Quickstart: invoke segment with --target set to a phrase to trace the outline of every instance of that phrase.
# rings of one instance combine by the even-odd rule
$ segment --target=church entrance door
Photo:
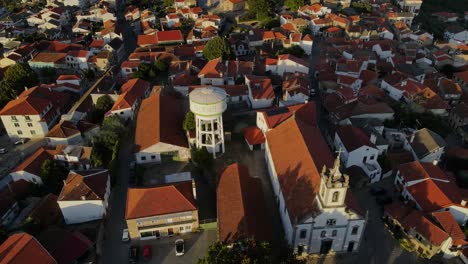
[[[322,240],[321,243],[320,254],[328,254],[330,252],[333,242],[333,240]]]

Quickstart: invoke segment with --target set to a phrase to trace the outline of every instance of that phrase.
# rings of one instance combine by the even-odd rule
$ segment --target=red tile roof
[[[453,243],[456,245],[467,244],[465,235],[456,221],[454,217],[450,211],[443,211],[439,212],[435,212],[431,214],[442,227],[443,230],[453,239]]]
[[[445,173],[437,166],[430,163],[426,163],[418,161],[414,161],[400,165],[399,170],[401,175],[406,182],[428,179],[432,178],[433,179],[445,181],[449,181],[449,179]]]
[[[246,140],[250,145],[254,145],[261,144],[265,143],[265,137],[263,133],[258,127],[254,126],[249,126],[251,127],[248,127],[243,130],[244,136]]]
[[[396,220],[401,223],[414,209],[410,206],[407,204],[403,203],[399,201],[397,201],[390,204],[386,205],[385,204],[384,210],[386,213]]]
[[[284,55],[279,55],[278,58],[279,62],[281,60],[290,60],[296,63],[306,67],[309,67],[309,62],[300,58],[293,56],[295,55],[287,54],[282,54]]]
[[[460,72],[454,73],[454,77],[456,77],[464,81],[465,84],[468,83],[468,71],[462,71],[464,72]]]
[[[73,122],[65,120],[62,120],[51,129],[49,131],[46,136],[46,137],[59,138],[69,138],[69,137],[77,135],[81,133],[80,131]]]
[[[272,228],[265,201],[261,181],[259,178],[254,178],[250,177],[248,169],[244,166],[237,163],[234,163],[225,168],[222,172],[219,179],[217,187],[217,199],[218,237],[220,241],[227,242],[232,242],[244,238],[253,237],[260,241],[269,241],[271,237]]]
[[[293,116],[280,124],[275,128],[266,133],[267,142],[278,179],[280,188],[283,195],[290,219],[293,224],[307,216],[314,215],[320,211],[315,200],[319,190],[321,178],[319,173],[324,166],[331,168],[333,164],[333,157],[329,148],[318,127],[307,124],[295,116]],[[310,201],[304,204],[304,200]]]
[[[104,200],[106,192],[109,175],[108,170],[96,169],[91,170],[81,171],[70,171],[69,175],[65,181],[61,192],[58,198],[59,201],[68,201],[91,200]]]
[[[180,30],[171,30],[167,31],[159,31],[156,33],[158,41],[158,43],[165,42],[180,42],[184,40],[182,33]]]
[[[309,102],[305,104],[299,104],[286,107],[269,109],[270,110],[261,111],[269,129],[275,128],[277,126],[294,115],[300,119],[304,122],[314,126],[317,124],[317,117],[316,106],[314,102]],[[279,110],[283,108],[285,110]]]
[[[129,188],[127,194],[127,198],[125,218],[127,219],[134,219],[146,217],[170,214],[197,210],[196,203],[193,195],[192,186],[192,181],[184,181],[186,182],[181,182],[170,185],[150,188]]]
[[[276,96],[275,95],[271,81],[271,79],[265,76],[246,75],[245,78],[250,81],[250,88],[252,95],[253,99],[272,99]]]
[[[158,42],[158,40],[157,35],[138,35],[137,42],[138,46],[153,45],[157,44]]]
[[[136,123],[135,140],[136,152],[144,150],[160,142],[185,148],[189,146],[185,135],[182,129],[182,124],[184,117],[184,111],[182,107],[183,103],[179,100],[171,96],[161,95],[161,92],[156,92],[142,102],[140,108]]]
[[[7,264],[21,264],[30,263],[51,264],[55,264],[57,263],[53,258],[47,251],[35,238],[30,235],[26,233],[17,233],[8,237],[8,239],[0,245],[0,262]]]
[[[348,152],[351,152],[363,146],[368,146],[374,148],[375,148],[375,145],[371,142],[370,142],[369,138],[361,128],[356,127],[349,125],[345,125],[347,126],[339,126],[336,132],[341,140],[345,147]]]
[[[443,230],[426,218],[422,212],[414,210],[413,212],[408,215],[405,219],[402,224],[406,228],[404,229],[409,229],[414,228],[416,232],[423,236],[426,239],[434,245],[439,246],[449,237],[447,233],[443,231]]]
[[[443,192],[433,180],[429,179],[407,187],[408,191],[422,209],[423,211],[428,212],[433,212],[447,207],[454,204],[452,200]]]
[[[57,227],[52,227],[47,229],[38,236],[38,239],[41,243],[48,251],[55,258],[59,264],[74,263],[78,261],[78,259],[84,255],[93,247],[93,243],[85,236],[81,233],[77,231],[68,231],[64,229]]]
[[[33,154],[28,157],[22,162],[13,169],[13,172],[17,172],[24,171],[28,172],[32,174],[40,177],[40,173],[42,164],[45,160],[49,160],[53,159],[53,155],[55,154],[55,150],[49,149],[43,147],[38,148]]]

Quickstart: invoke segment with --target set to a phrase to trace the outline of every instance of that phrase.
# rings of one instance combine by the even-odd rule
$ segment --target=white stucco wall
[[[17,171],[15,172],[11,172],[10,175],[13,181],[18,181],[22,179],[29,182],[36,184],[43,184],[42,179],[37,175],[35,175],[26,171]]]
[[[66,224],[71,224],[82,223],[100,219],[105,215],[105,207],[104,202],[100,200],[96,200],[84,201],[79,200],[77,201],[58,201],[59,206],[62,212]]]

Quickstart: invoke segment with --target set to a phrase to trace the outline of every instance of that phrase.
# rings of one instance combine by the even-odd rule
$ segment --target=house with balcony
[[[33,87],[22,92],[16,99],[12,100],[0,110],[0,117],[7,133],[11,139],[26,138],[41,138],[46,136],[49,130],[59,119],[62,113],[66,111],[72,102],[69,94],[54,91],[44,87]]]
[[[196,199],[196,193],[194,181],[190,179],[181,181],[172,181],[169,183],[155,187],[147,188],[129,188],[127,194],[127,200],[125,213],[125,217],[131,240],[140,240],[157,239],[187,233],[191,233],[199,228],[198,215],[198,211]]]
[[[364,171],[369,178],[370,183],[378,182],[381,178],[382,170],[377,160],[379,153],[379,149],[375,146],[376,136],[371,134],[370,139],[365,132],[360,128],[349,125],[345,126],[341,126],[337,128],[334,141],[335,149],[342,151],[341,159],[346,169],[352,166],[358,166]]]

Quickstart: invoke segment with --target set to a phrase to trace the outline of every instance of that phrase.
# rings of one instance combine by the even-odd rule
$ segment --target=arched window
[[[321,237],[325,237],[326,235],[326,231],[322,231],[321,233]]]
[[[339,192],[337,191],[336,190],[333,194],[332,198],[332,202],[338,202],[339,196]]]

